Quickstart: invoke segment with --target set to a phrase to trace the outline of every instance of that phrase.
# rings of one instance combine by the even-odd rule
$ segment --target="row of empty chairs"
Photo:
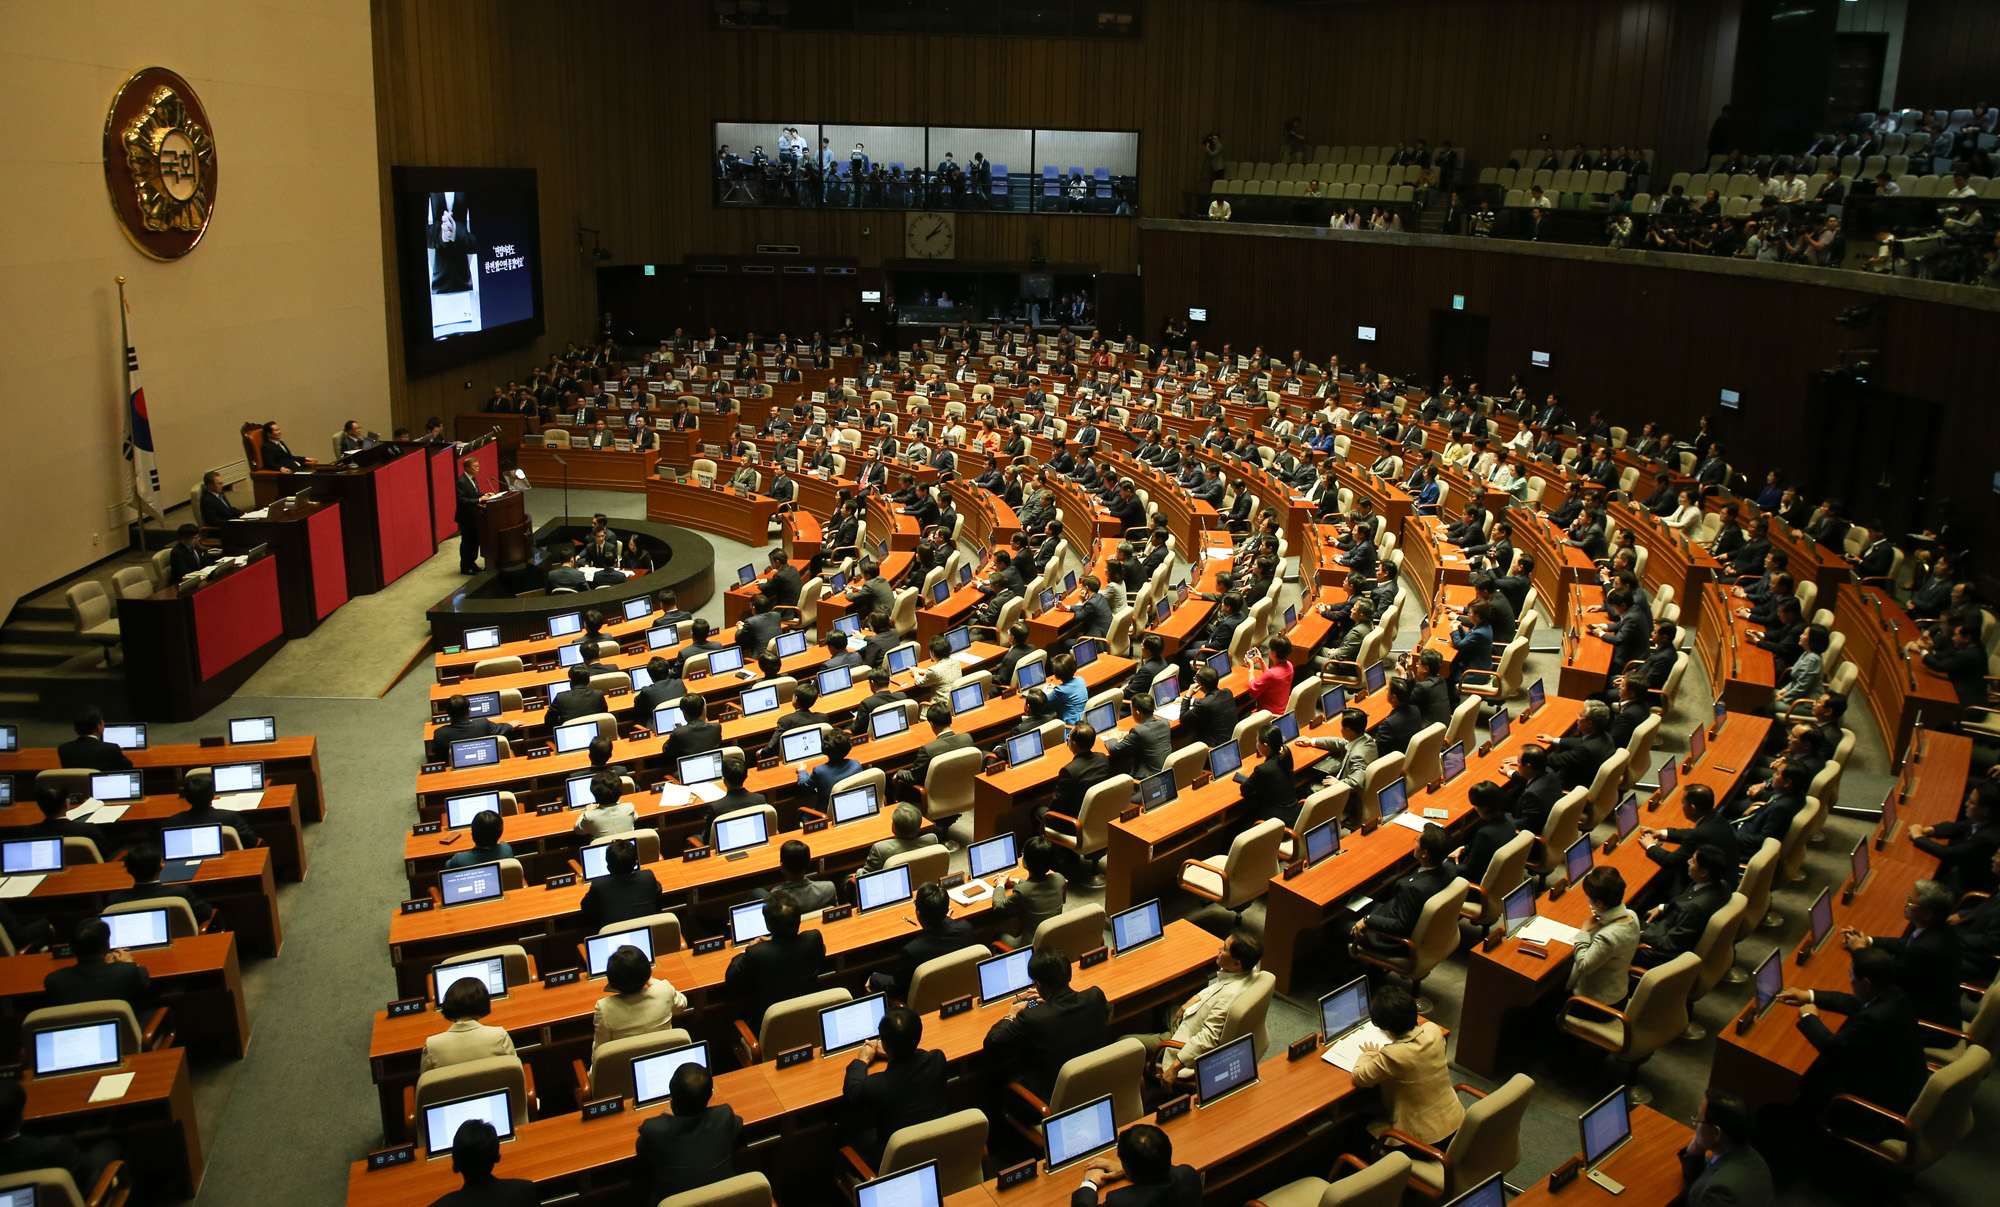
[[[1374,184],[1336,183],[1329,184],[1322,182],[1322,199],[1415,203],[1415,187],[1410,184],[1387,186]],[[1211,194],[1222,196],[1254,196],[1305,197],[1306,182],[1295,180],[1225,180],[1212,181]]]
[[[1630,181],[1628,173],[1621,171],[1592,170],[1588,171],[1486,168],[1481,170],[1478,180],[1481,185],[1503,189],[1526,189],[1538,186],[1551,193],[1574,192],[1603,196],[1623,191]]]

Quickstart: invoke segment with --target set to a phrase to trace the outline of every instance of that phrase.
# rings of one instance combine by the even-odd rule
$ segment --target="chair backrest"
[[[1399,1207],[1411,1168],[1411,1161],[1405,1153],[1392,1150],[1364,1168],[1328,1184],[1319,1201],[1318,1207]]]
[[[629,1098],[636,1094],[631,1069],[636,1059],[693,1042],[690,1034],[682,1029],[670,1028],[606,1041],[593,1049],[588,1070],[589,1095],[593,1100],[612,1097]]]
[[[889,1136],[876,1175],[884,1176],[936,1160],[939,1194],[946,1196],[976,1188],[983,1182],[983,1161],[990,1122],[982,1109],[971,1108],[901,1128]]]
[[[1257,709],[1237,721],[1232,733],[1232,738],[1236,741],[1239,752],[1254,752],[1259,749],[1258,743],[1263,731],[1274,719],[1271,713],[1262,709]]]
[[[1208,747],[1197,740],[1172,752],[1166,760],[1165,770],[1174,773],[1176,790],[1186,790],[1207,767]]]
[[[1227,893],[1219,904],[1228,909],[1236,909],[1262,896],[1278,869],[1278,849],[1286,834],[1286,827],[1278,819],[1268,819],[1239,833],[1232,841],[1225,863],[1225,871],[1228,880]]]
[[[1776,838],[1767,837],[1747,861],[1737,887],[1739,893],[1745,897],[1746,905],[1739,932],[1739,939],[1755,929],[1768,912],[1782,853],[1782,843]]]
[[[1527,862],[1537,836],[1523,829],[1494,853],[1480,882],[1482,897],[1478,921],[1489,924],[1500,917],[1506,895],[1525,878]]]
[[[1496,1173],[1505,1174],[1520,1161],[1520,1124],[1536,1085],[1526,1074],[1517,1074],[1466,1109],[1462,1123],[1447,1150],[1447,1178],[1440,1197],[1448,1200]]]
[[[98,770],[91,768],[48,768],[37,773],[34,783],[37,790],[43,787],[54,786],[60,789],[66,796],[78,794],[89,796],[90,778]]]
[[[758,1045],[761,1053],[767,1056],[806,1045],[817,1045],[820,1040],[818,1013],[820,1009],[850,1001],[853,995],[848,989],[835,987],[777,1002],[767,1010],[759,1030]]]
[[[1218,1045],[1229,1043],[1245,1035],[1254,1036],[1253,1049],[1257,1060],[1263,1060],[1270,1043],[1265,1023],[1275,987],[1275,974],[1260,969],[1230,1003],[1225,1012],[1223,1033]]]
[[[1624,1010],[1630,1024],[1619,1059],[1637,1060],[1680,1036],[1688,1024],[1690,995],[1701,969],[1701,957],[1691,950],[1645,972]]]
[[[1073,965],[1082,954],[1104,945],[1103,936],[1107,914],[1102,904],[1090,903],[1066,910],[1039,923],[1030,945],[1036,949],[1059,949],[1067,953]]]
[[[99,849],[92,839],[81,836],[66,836],[61,839],[64,865],[91,864],[103,862]],[[225,849],[240,849],[240,840],[233,829],[225,827],[222,831]]]
[[[1281,844],[1281,852],[1286,859],[1295,858],[1299,853],[1297,845],[1305,833],[1323,823],[1341,818],[1346,811],[1351,793],[1350,787],[1337,779],[1332,785],[1313,791],[1304,801],[1292,827],[1292,832],[1297,838]]]
[[[1379,791],[1402,775],[1406,759],[1402,752],[1390,752],[1379,757],[1368,765],[1361,803],[1362,819],[1365,823],[1378,820],[1380,816]]]
[[[73,621],[80,632],[107,622],[111,619],[111,602],[102,585],[94,581],[85,581],[70,586],[64,593],[72,614]]]
[[[161,897],[133,900],[104,906],[100,912],[104,915],[162,909],[168,910],[168,929],[170,938],[186,938],[198,934],[200,928],[190,903],[182,897]]]
[[[1446,727],[1443,723],[1431,723],[1421,729],[1410,739],[1406,748],[1404,775],[1408,784],[1414,788],[1428,785],[1442,778],[1441,756],[1445,745]]]
[[[937,1010],[944,1002],[978,992],[977,963],[992,954],[984,944],[972,944],[953,952],[924,962],[915,969],[906,1005],[920,1016]]]
[[[1143,1042],[1135,1037],[1128,1036],[1105,1046],[1072,1058],[1061,1067],[1048,1102],[1050,1113],[1056,1113],[1106,1095],[1113,1097],[1114,1121],[1120,1128],[1138,1120],[1144,1114],[1143,1087],[1146,1054]]]
[[[1079,840],[1078,853],[1087,856],[1104,849],[1107,843],[1108,826],[1130,801],[1135,780],[1127,773],[1110,777],[1085,792],[1078,819]]]
[[[494,946],[453,956],[450,962],[459,963],[498,957],[502,958],[504,982],[509,988],[530,983],[531,977],[527,950],[520,944],[508,944]],[[449,987],[441,986],[439,991]]]
[[[658,1207],[772,1207],[773,1201],[771,1186],[764,1174],[753,1171],[715,1182],[699,1188],[668,1197],[660,1201]]]
[[[936,820],[972,811],[975,782],[983,763],[983,753],[975,746],[952,751],[932,760],[926,772],[924,807],[927,817]]]
[[[656,957],[664,953],[680,950],[682,942],[681,926],[675,913],[663,912],[609,924],[601,928],[597,933],[601,934],[633,929],[643,926],[649,928],[653,951]]]
[[[420,1117],[425,1106],[502,1090],[507,1092],[510,1112],[517,1127],[528,1121],[528,1105],[523,1064],[517,1056],[495,1056],[438,1067],[421,1073],[415,1091],[415,1105]]]
[[[1910,1136],[1902,1166],[1907,1172],[1927,1168],[1965,1139],[1973,1127],[1973,1102],[1976,1091],[1991,1068],[1991,1055],[1985,1047],[1973,1045],[1956,1059],[1931,1075],[1908,1114]]]
[[[1745,894],[1739,891],[1731,894],[1730,899],[1710,916],[1694,952],[1700,963],[1690,998],[1697,999],[1708,994],[1734,964],[1735,945],[1747,917],[1748,900]]]
[[[940,842],[936,844],[902,851],[884,861],[884,869],[905,866],[910,868],[910,881],[913,887],[941,880],[950,870],[950,849]]]
[[[1795,815],[1784,837],[1780,868],[1780,876],[1784,882],[1792,882],[1800,877],[1811,837],[1826,816],[1825,804],[1818,798],[1809,795],[1804,806]]]
[[[1589,788],[1590,808],[1590,826],[1595,827],[1613,814],[1623,788],[1625,768],[1629,761],[1628,752],[1621,749],[1613,752],[1600,767]]]
[[[1510,700],[1521,691],[1523,674],[1530,645],[1526,637],[1518,634],[1509,642],[1503,651],[1497,669],[1498,700]]]
[[[517,656],[504,656],[479,660],[474,666],[470,676],[474,678],[492,677],[521,674],[524,669],[523,660]]]
[[[1415,944],[1415,970],[1411,979],[1419,980],[1454,951],[1458,944],[1457,923],[1471,887],[1463,877],[1455,877],[1450,883],[1425,902],[1412,933]]]
[[[0,1176],[0,1191],[7,1191],[23,1187],[33,1187],[36,1207],[85,1207],[84,1200],[71,1174],[63,1168],[40,1168]]]
[[[1445,736],[1444,746],[1448,749],[1451,745],[1462,743],[1463,750],[1469,754],[1478,747],[1477,726],[1483,702],[1477,696],[1467,695],[1453,712]]]
[[[25,1059],[31,1062],[36,1032],[94,1023],[113,1022],[117,1024],[120,1058],[140,1052],[142,1045],[142,1035],[135,1011],[129,1003],[121,1000],[99,1000],[56,1006],[45,1006],[28,1012],[21,1021],[20,1028]]]
[[[1626,749],[1628,759],[1622,778],[1622,788],[1628,790],[1641,781],[1651,767],[1651,751],[1656,741],[1662,718],[1656,714],[1647,717],[1635,729]]]
[[[157,587],[150,565],[124,567],[113,575],[113,588],[119,598],[143,598],[152,594]]]

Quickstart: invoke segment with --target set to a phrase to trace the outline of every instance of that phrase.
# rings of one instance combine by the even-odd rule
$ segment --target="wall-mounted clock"
[[[956,216],[950,213],[912,212],[906,216],[905,237],[905,253],[909,258],[932,259],[950,259],[955,257],[955,234]]]

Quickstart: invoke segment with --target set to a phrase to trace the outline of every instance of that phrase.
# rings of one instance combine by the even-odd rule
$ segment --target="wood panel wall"
[[[691,253],[748,251],[760,242],[798,243],[809,255],[853,257],[871,267],[897,255],[900,218],[894,214],[716,210],[709,202],[710,125],[716,119],[1139,129],[1144,208],[1172,213],[1183,190],[1206,186],[1198,142],[1215,129],[1233,158],[1270,158],[1283,119],[1298,115],[1315,144],[1451,139],[1487,164],[1547,133],[1560,143],[1653,145],[1664,165],[1693,159],[1734,64],[1733,0],[1391,0],[1305,7],[1244,0],[1148,0],[1144,37],[1134,42],[858,34],[833,36],[716,30],[703,3],[649,0],[374,0],[381,164],[536,167],[540,177],[548,335],[535,347],[422,379],[404,379],[386,192],[383,210],[397,416],[409,422],[461,408],[594,326],[596,262],[578,249],[577,228],[593,228],[615,263],[675,263]],[[961,259],[1021,263],[1037,250],[1049,260],[1130,273],[1141,257],[1137,224],[1115,219],[970,215],[959,226]]]
[[[2000,62],[2000,7],[1987,0],[1920,0],[1907,6],[1895,102],[1898,108],[1946,109],[1969,108],[1979,103],[2000,104],[1995,87],[1995,64]]]
[[[1921,485],[1933,505],[1946,498],[1963,532],[2000,535],[2000,502],[1987,487],[1994,472],[1990,427],[1981,359],[1974,351],[2000,338],[2000,313],[1926,302],[1888,299],[1876,328],[1864,331],[1835,326],[1833,317],[1879,297],[1844,289],[1680,270],[1667,263],[1621,264],[1351,240],[1272,238],[1148,229],[1143,237],[1148,333],[1192,305],[1209,309],[1205,347],[1262,345],[1286,356],[1296,346],[1317,362],[1329,355],[1431,383],[1432,316],[1464,294],[1466,312],[1489,319],[1485,385],[1497,393],[1515,373],[1535,392],[1557,392],[1572,413],[1601,410],[1611,424],[1637,429],[1650,420],[1687,433],[1704,414],[1726,442],[1729,461],[1754,476],[1776,467],[1810,482],[1822,455],[1814,372],[1841,362],[1841,350],[1879,343],[1882,390],[1943,405],[1932,479]],[[1742,411],[1722,413],[1714,404],[1724,387],[1742,393]],[[1551,369],[1530,369],[1530,350],[1551,352]],[[1358,326],[1375,326],[1378,341],[1367,345],[1355,337]]]

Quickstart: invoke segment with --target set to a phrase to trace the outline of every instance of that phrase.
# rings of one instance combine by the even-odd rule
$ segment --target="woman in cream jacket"
[[[1447,1062],[1445,1033],[1434,1023],[1420,1019],[1409,992],[1392,984],[1375,989],[1370,1002],[1371,1020],[1389,1039],[1381,1045],[1364,1044],[1352,1073],[1355,1086],[1379,1086],[1388,1118],[1368,1126],[1374,1134],[1392,1127],[1427,1144],[1440,1145],[1457,1131],[1465,1114],[1453,1085]]]

